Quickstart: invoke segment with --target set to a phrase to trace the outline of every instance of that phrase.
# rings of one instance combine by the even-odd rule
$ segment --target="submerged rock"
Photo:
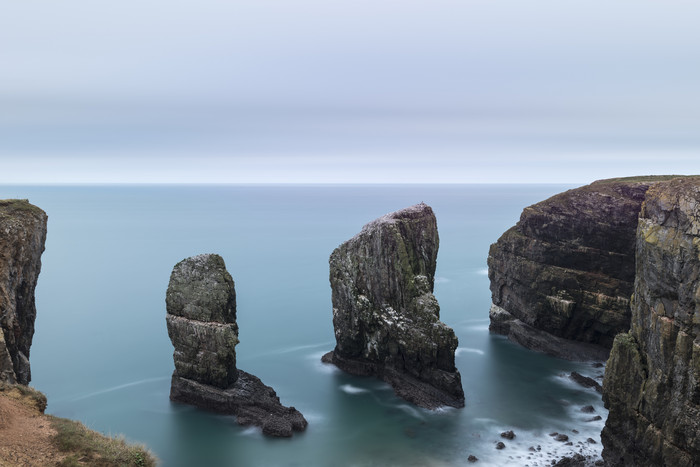
[[[637,232],[636,260],[637,270],[632,306],[631,330],[616,337],[606,369],[603,387],[603,398],[609,414],[601,436],[604,448],[603,456],[608,466],[662,465],[687,467],[700,465],[700,177],[678,179],[654,186],[647,193]]]
[[[343,370],[356,375],[374,375],[389,383],[399,396],[419,406],[432,409],[441,406],[464,407],[464,396],[460,374],[455,365],[455,352],[458,342],[454,331],[439,320],[439,305],[433,294],[435,268],[439,241],[436,220],[431,208],[423,203],[386,215],[365,225],[360,233],[334,250],[330,258],[330,274],[336,347],[322,358],[324,362],[334,364]]]
[[[169,336],[175,348],[174,355],[175,370],[172,377],[170,399],[222,413],[236,415],[238,424],[260,426],[267,435],[289,437],[295,431],[303,431],[307,424],[302,414],[293,407],[283,407],[273,389],[265,385],[256,377],[237,368],[235,348],[238,342],[238,327],[236,321],[236,300],[234,282],[227,270],[221,257],[212,253],[188,258],[178,263],[173,269],[166,296],[166,320]]]
[[[602,388],[600,384],[592,378],[582,375],[575,371],[570,373],[570,378],[580,385],[587,388],[594,388],[598,392],[602,392]]]
[[[564,192],[524,209],[519,222],[490,247],[488,262],[493,305],[491,309],[491,331],[502,334],[526,347],[571,360],[606,360],[616,334],[629,330],[630,316],[629,300],[632,293],[635,271],[635,235],[640,208],[649,187],[670,177],[637,177],[596,181],[589,185]]]
[[[44,250],[47,230],[47,216],[44,211],[25,200],[0,200],[0,329],[0,381],[13,384],[17,383],[26,385],[32,380],[29,359],[36,315],[35,298],[35,289],[41,267],[41,256]]]

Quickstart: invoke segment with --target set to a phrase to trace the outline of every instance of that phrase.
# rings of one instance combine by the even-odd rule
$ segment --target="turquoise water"
[[[465,465],[470,454],[480,457],[480,465],[543,465],[583,443],[588,454],[598,451],[602,422],[586,423],[579,407],[590,404],[605,418],[599,395],[570,382],[563,374],[575,369],[591,376],[601,371],[528,351],[487,332],[490,294],[485,264],[489,245],[517,220],[522,208],[570,187],[555,185],[466,185],[458,186],[206,186],[1,187],[0,197],[28,198],[49,214],[48,236],[37,293],[38,318],[31,355],[33,386],[48,394],[48,413],[80,420],[93,429],[145,443],[168,466],[314,466]],[[460,342],[456,359],[466,395],[466,408],[431,412],[418,409],[395,397],[388,386],[375,379],[349,376],[319,362],[320,356],[334,346],[327,261],[332,250],[377,216],[423,201],[434,207],[440,235],[435,294],[441,305],[441,319],[455,330]],[[166,333],[164,296],[172,266],[187,256],[210,252],[222,254],[236,283],[241,344],[237,348],[238,366],[274,387],[284,404],[296,406],[309,419],[308,431],[291,439],[266,439],[254,428],[239,427],[234,419],[171,403],[168,399],[173,350]],[[512,428],[518,436],[501,451],[493,449],[499,432]],[[572,448],[553,442],[548,432],[567,432],[575,443]],[[539,445],[543,450],[533,455],[527,448]],[[594,446],[584,442],[589,436],[599,442]]]

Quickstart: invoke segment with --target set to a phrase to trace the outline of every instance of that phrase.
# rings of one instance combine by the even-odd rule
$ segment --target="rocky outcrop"
[[[434,278],[439,240],[436,219],[431,208],[423,203],[386,215],[364,226],[360,233],[334,250],[330,257],[330,282],[332,291],[333,319],[336,341],[336,348],[324,356],[323,361],[355,375],[374,375],[389,383],[399,396],[419,406],[432,409],[444,405],[456,407],[464,407],[464,395],[459,371],[455,368],[455,351],[459,342],[454,332],[439,320],[439,305],[433,294]]]
[[[263,384],[257,377],[237,369],[235,347],[238,342],[238,327],[236,321],[236,301],[234,281],[226,269],[223,259],[219,255],[207,254],[188,258],[178,263],[172,271],[166,297],[166,320],[169,336],[175,348],[174,355],[175,370],[172,377],[170,398],[174,401],[182,402],[222,413],[236,415],[238,424],[261,426],[265,435],[290,437],[294,431],[303,431],[308,425],[302,414],[293,407],[283,407],[273,389]]]
[[[27,384],[32,380],[29,359],[36,315],[35,298],[35,289],[41,267],[41,256],[43,252],[46,238],[47,216],[44,211],[24,200],[0,200],[0,329],[0,382]]]
[[[604,386],[604,399],[609,415],[602,433],[603,456],[608,466],[640,466],[644,465],[686,467],[700,465],[700,178],[693,177],[674,180],[650,187],[641,213],[636,238],[636,278],[632,302],[631,330],[618,336],[615,340],[605,373]]]
[[[647,191],[651,186],[670,177],[637,177],[596,181],[589,185],[562,193],[524,209],[519,222],[490,247],[488,263],[493,305],[490,314],[492,331],[505,335],[524,346],[560,357],[575,360],[606,359],[616,334],[629,330],[630,316],[629,300],[632,293],[635,274],[635,238],[638,216]]]

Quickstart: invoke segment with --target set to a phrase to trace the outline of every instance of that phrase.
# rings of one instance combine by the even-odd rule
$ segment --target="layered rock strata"
[[[631,330],[616,337],[605,373],[603,398],[609,413],[602,435],[604,447],[603,456],[608,466],[664,466],[687,467],[700,465],[700,178],[684,178],[656,185],[648,190],[641,214],[636,239],[636,277],[632,305]]]
[[[639,212],[649,187],[669,177],[637,177],[603,180],[559,194],[524,209],[519,222],[490,247],[488,263],[493,305],[490,312],[491,331],[505,335],[524,346],[560,357],[575,360],[606,359],[616,334],[629,330],[630,316],[629,300],[632,293],[635,274],[635,237]]]
[[[360,233],[334,250],[330,257],[330,281],[332,292],[333,319],[336,341],[335,349],[322,357],[324,362],[331,363],[352,374],[377,376],[391,385],[399,396],[419,406],[432,409],[441,406],[464,407],[464,397],[460,374],[455,365],[455,352],[458,342],[455,332],[439,320],[439,305],[433,294],[434,279],[439,241],[436,219],[431,208],[423,203],[386,215],[365,225]]]
[[[41,256],[44,250],[47,230],[47,216],[44,211],[25,200],[0,200],[0,329],[0,381],[26,385],[32,380],[29,359],[36,315],[35,298],[35,289],[41,267]]]
[[[166,297],[166,321],[169,336],[175,348],[174,355],[175,370],[172,377],[170,399],[222,413],[236,415],[238,424],[261,426],[265,435],[290,437],[294,431],[303,431],[308,425],[303,415],[294,408],[281,405],[278,397],[273,389],[263,384],[257,377],[237,369],[235,347],[238,342],[238,327],[236,321],[236,299],[234,281],[226,269],[223,259],[219,255],[207,254],[188,258],[178,263],[172,271]]]

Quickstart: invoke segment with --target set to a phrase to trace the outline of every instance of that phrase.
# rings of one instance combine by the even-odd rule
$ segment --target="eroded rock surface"
[[[439,305],[433,294],[434,278],[439,240],[436,221],[432,208],[423,203],[386,215],[365,225],[360,233],[334,250],[330,258],[330,274],[336,347],[322,358],[324,362],[331,363],[352,374],[377,376],[390,384],[399,396],[421,407],[434,408],[445,405],[456,407],[464,407],[464,395],[459,371],[455,368],[455,352],[458,342],[454,331],[439,320]]]
[[[674,180],[650,187],[640,216],[636,247],[636,280],[632,303],[631,330],[616,337],[605,373],[603,396],[609,414],[602,436],[606,466],[640,466],[644,465],[686,467],[700,465],[700,178],[693,177]]]
[[[174,355],[175,370],[172,377],[170,399],[176,401],[186,403],[218,412],[235,415],[239,424],[260,426],[265,434],[273,436],[291,436],[294,431],[303,431],[307,425],[303,415],[294,408],[281,405],[278,397],[273,389],[265,385],[256,377],[237,368],[235,348],[238,342],[238,327],[236,321],[236,299],[234,282],[219,255],[207,254],[188,258],[178,263],[173,269],[166,296],[166,320],[169,336],[175,348]]]
[[[616,334],[629,329],[630,317],[629,299],[632,293],[635,274],[635,241],[638,215],[649,187],[670,177],[636,177],[630,178],[603,180],[562,193],[524,209],[519,222],[505,233],[490,249],[488,260],[493,305],[490,314],[492,331],[507,335],[513,340],[529,348],[572,360],[606,360]]]
[[[46,237],[47,217],[46,213],[26,200],[0,200],[0,329],[0,381],[26,385],[32,380],[29,359],[36,315],[35,298],[35,289],[41,267],[41,256],[44,250]]]

